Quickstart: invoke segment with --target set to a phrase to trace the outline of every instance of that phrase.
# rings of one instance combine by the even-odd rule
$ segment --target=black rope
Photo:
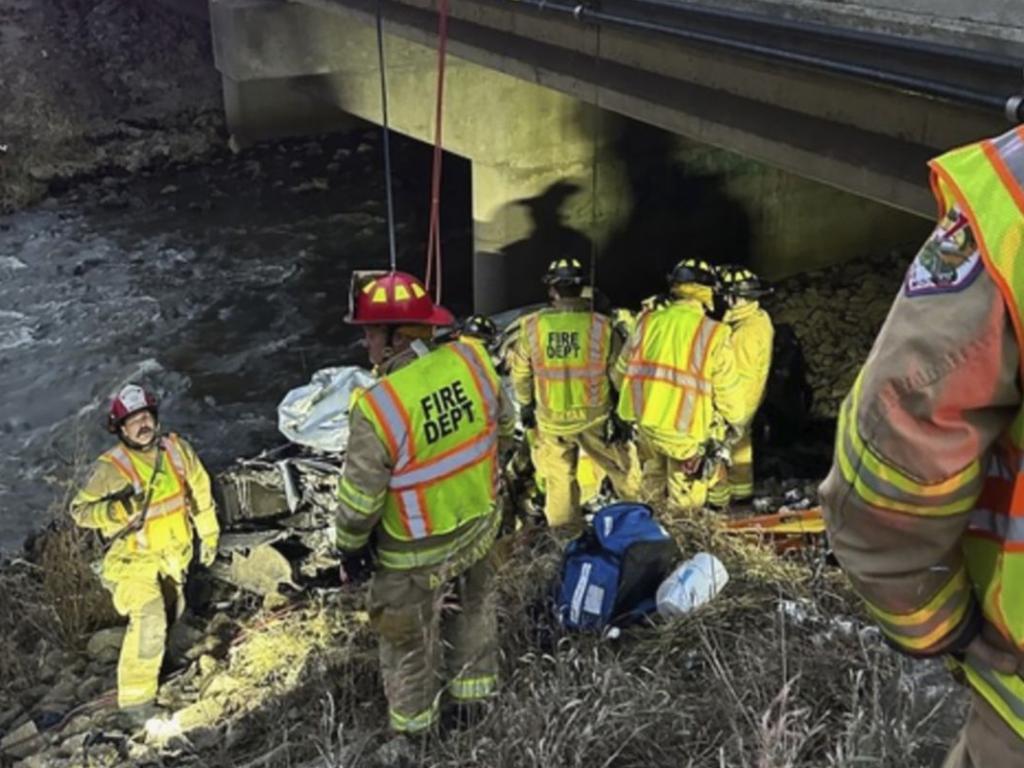
[[[395,225],[389,135],[388,103],[383,34],[382,27],[382,1],[378,0],[376,8],[376,30],[381,89],[382,109],[383,150],[389,244],[389,258],[390,268],[393,273],[397,269]]]
[[[600,123],[599,90],[601,29],[599,25],[594,25],[595,35],[594,58],[594,112],[592,122],[592,167],[591,190],[591,255],[590,274],[591,296],[591,312],[596,304],[596,286],[598,247],[597,245],[598,223],[597,207],[598,197],[598,163],[599,159],[598,138]]]

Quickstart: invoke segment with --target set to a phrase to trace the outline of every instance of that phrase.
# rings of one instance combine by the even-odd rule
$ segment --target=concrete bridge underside
[[[668,262],[691,252],[721,259],[744,259],[774,278],[918,239],[928,225],[895,209],[930,217],[933,210],[923,162],[938,150],[1005,129],[1005,119],[981,98],[960,102],[749,56],[673,37],[529,9],[526,3],[461,0],[453,4],[445,109],[444,148],[471,160],[475,246],[474,286],[478,310],[492,311],[537,298],[535,276],[552,251],[589,254],[591,239],[597,243],[603,285],[658,280]],[[240,145],[274,136],[330,130],[350,115],[380,123],[381,101],[374,18],[377,0],[211,0],[217,66],[222,73],[229,126]],[[436,78],[435,13],[427,0],[382,0],[391,128],[418,139],[431,142]],[[1013,93],[1011,81],[990,78],[1019,47],[1012,28],[994,18],[959,32],[975,46],[976,69],[965,67],[954,87],[969,95]],[[921,60],[900,63],[904,77],[916,76],[956,30],[952,18],[946,27],[932,19]],[[866,20],[895,29],[892,12],[878,7]],[[620,115],[670,132],[645,131]],[[715,4],[743,12],[744,2]],[[833,23],[820,15],[814,24]]]

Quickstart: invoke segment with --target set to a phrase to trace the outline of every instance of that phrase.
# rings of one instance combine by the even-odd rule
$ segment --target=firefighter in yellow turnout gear
[[[734,432],[743,428],[753,412],[744,395],[727,327],[705,315],[713,304],[714,269],[704,261],[687,259],[680,262],[669,276],[670,300],[640,315],[636,328],[619,356],[611,378],[619,390],[618,415],[625,421],[637,423],[643,467],[642,498],[660,510],[674,514],[704,507],[708,486],[703,467],[705,449],[712,435],[716,416]]]
[[[207,473],[191,446],[178,435],[159,436],[155,396],[135,384],[123,387],[111,403],[107,428],[119,437],[119,444],[100,456],[87,484],[74,498],[69,512],[77,526],[94,529],[113,540],[102,562],[101,579],[112,594],[115,608],[129,619],[118,666],[118,704],[137,725],[153,714],[159,673],[164,654],[168,615],[177,618],[184,609],[184,578],[193,554],[193,529],[201,541],[200,560],[205,565],[213,564],[220,532]]]
[[[623,342],[614,331],[611,319],[592,310],[589,301],[581,297],[586,280],[581,263],[573,258],[552,261],[544,277],[552,305],[523,319],[520,336],[512,355],[511,373],[515,397],[520,406],[524,428],[538,428],[532,455],[537,474],[543,477],[546,497],[545,514],[550,527],[578,526],[582,523],[577,472],[581,449],[586,452],[597,466],[607,474],[619,496],[625,499],[638,498],[639,470],[634,447],[615,433],[609,424],[614,405],[608,372]]]
[[[834,552],[892,645],[912,657],[946,656],[961,669],[972,691],[969,719],[946,763],[949,768],[1024,766],[1024,445],[1024,399],[1021,395],[1024,293],[1024,126],[1002,136],[956,149],[932,161],[932,182],[940,207],[940,224],[919,252],[869,356],[840,412],[833,469],[820,490]]]
[[[757,300],[771,293],[771,289],[756,275],[744,267],[727,265],[718,268],[719,290],[725,300],[726,310],[722,320],[730,329],[732,345],[747,407],[751,413],[756,413],[762,402],[771,365],[774,330],[770,317]],[[743,501],[751,498],[754,490],[753,446],[750,431],[746,430],[731,447],[731,465],[720,472],[718,481],[709,489],[708,502],[723,507],[731,501]]]
[[[369,594],[370,619],[379,637],[380,662],[392,730],[407,733],[424,732],[436,723],[444,690],[461,709],[483,701],[495,691],[498,659],[491,553],[502,519],[498,503],[499,455],[511,446],[515,418],[487,351],[479,341],[465,337],[438,346],[432,342],[433,327],[453,324],[452,314],[432,302],[418,279],[397,272],[375,278],[359,290],[351,322],[364,327],[370,357],[382,378],[353,407],[336,530],[345,578],[360,580],[376,563]]]

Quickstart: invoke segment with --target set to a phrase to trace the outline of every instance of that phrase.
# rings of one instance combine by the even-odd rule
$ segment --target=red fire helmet
[[[354,310],[346,319],[347,323],[359,325],[420,325],[443,326],[453,325],[455,320],[451,312],[442,306],[435,304],[421,282],[413,276],[402,272],[391,272],[372,279],[361,288],[355,298]]]
[[[108,414],[107,427],[110,432],[116,433],[127,418],[143,409],[153,412],[154,418],[158,418],[158,400],[154,394],[141,386],[134,384],[128,384],[121,388],[111,402]]]

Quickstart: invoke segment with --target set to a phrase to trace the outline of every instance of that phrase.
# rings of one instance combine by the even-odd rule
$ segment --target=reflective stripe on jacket
[[[611,405],[608,371],[613,351],[613,324],[609,318],[588,308],[584,300],[560,300],[555,306],[541,310],[522,319],[519,353],[513,357],[512,378],[520,404],[535,403],[538,425],[545,434],[563,436],[576,434],[607,418]]]
[[[710,436],[715,408],[719,401],[725,406],[723,416],[731,423],[743,421],[739,383],[725,326],[705,316],[702,305],[698,301],[682,300],[643,314],[616,367],[621,379],[618,415],[625,420],[636,422],[641,431],[658,449],[675,458],[686,459],[696,455]],[[724,386],[717,393],[711,374],[719,356],[727,363]]]
[[[1005,301],[1020,348],[1024,346],[1024,127],[1020,126],[999,137],[956,149],[932,161],[933,185],[942,215],[954,205],[967,217],[985,266]],[[981,495],[971,513],[963,546],[968,574],[985,618],[1018,653],[1024,653],[1024,404],[982,468],[969,466],[972,477],[964,481],[965,488],[981,484]],[[968,681],[1006,720],[1024,739],[1024,679],[1017,675],[1002,675],[972,658],[964,666]]]
[[[177,436],[172,434],[161,438],[164,455],[161,470],[152,481],[154,469],[138,451],[132,450],[120,443],[103,454],[99,460],[111,464],[129,485],[133,486],[136,497],[145,497],[152,482],[152,493],[146,515],[146,523],[137,535],[130,537],[128,547],[129,551],[140,549],[160,551],[170,546],[191,545],[192,532],[189,519],[190,508],[186,464]]]
[[[461,340],[441,346],[386,376],[359,399],[357,406],[385,446],[393,469],[383,496],[370,496],[344,479],[340,490],[342,503],[357,513],[372,515],[383,506],[381,525],[384,536],[378,541],[378,552],[383,563],[392,567],[416,567],[442,561],[448,549],[445,538],[459,532],[471,532],[488,527],[496,502],[499,425],[499,380],[491,362],[480,345]],[[460,533],[452,546],[466,538]]]

